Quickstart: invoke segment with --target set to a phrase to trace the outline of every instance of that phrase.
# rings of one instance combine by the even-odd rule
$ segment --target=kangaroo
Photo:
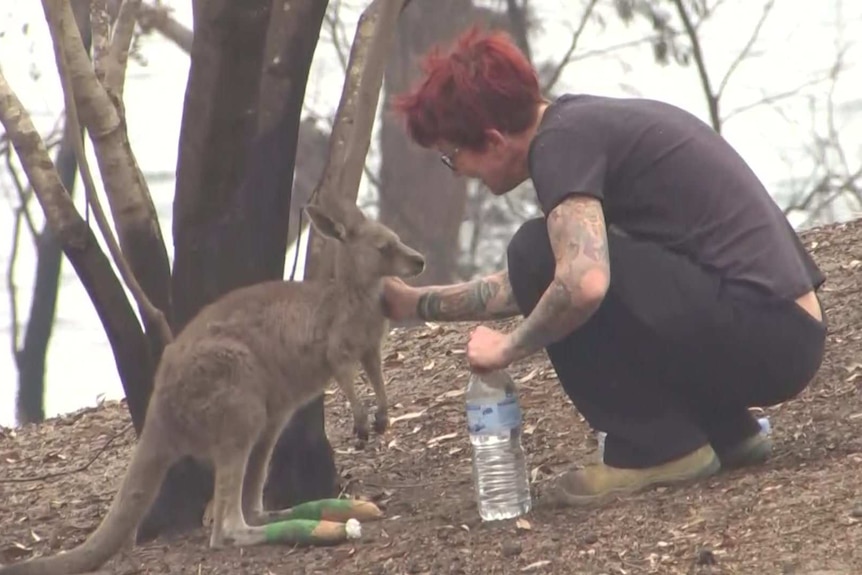
[[[266,542],[266,524],[283,519],[285,511],[263,511],[262,497],[270,456],[280,433],[296,411],[320,395],[334,378],[352,406],[355,434],[368,438],[368,415],[354,388],[354,377],[360,364],[371,382],[376,396],[375,431],[383,432],[389,423],[380,352],[388,323],[381,310],[380,295],[384,276],[412,277],[424,271],[424,256],[404,244],[392,230],[356,211],[356,217],[335,219],[314,205],[305,209],[312,224],[322,235],[338,242],[336,279],[325,282],[272,281],[236,289],[202,309],[165,350],[156,373],[145,424],[120,487],[105,518],[83,544],[65,553],[34,559],[0,568],[0,575],[46,575],[80,573],[100,568],[131,538],[155,498],[169,467],[183,456],[191,456],[213,463],[215,478],[210,548],[253,545]]]

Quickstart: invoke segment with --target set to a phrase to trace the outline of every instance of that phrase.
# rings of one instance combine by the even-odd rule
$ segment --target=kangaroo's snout
[[[418,275],[424,271],[426,262],[424,257],[420,254],[414,254],[416,255],[411,255],[409,259],[414,270],[414,275]]]
[[[424,271],[426,263],[424,256],[418,252],[410,248],[407,248],[403,259],[403,276],[408,277],[413,277],[419,275]]]

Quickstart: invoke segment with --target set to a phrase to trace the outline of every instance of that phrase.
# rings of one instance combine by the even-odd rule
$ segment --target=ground
[[[722,473],[695,486],[649,491],[594,510],[534,510],[524,520],[483,525],[476,514],[462,398],[468,374],[462,353],[469,325],[428,325],[395,332],[388,345],[385,359],[393,425],[385,437],[375,436],[363,452],[354,450],[348,406],[339,391],[327,391],[327,427],[347,496],[374,499],[386,513],[381,521],[363,524],[363,539],[328,548],[275,546],[211,551],[204,527],[173,542],[162,540],[120,553],[104,567],[110,573],[291,574],[337,573],[341,575],[430,574],[729,574],[844,575],[862,573],[862,400],[858,392],[862,367],[862,304],[857,297],[862,287],[862,221],[807,232],[802,238],[829,278],[821,294],[831,322],[827,356],[818,377],[798,399],[764,410],[772,422],[777,454],[768,464],[753,470]],[[0,431],[0,564],[66,549],[82,541],[104,516],[135,441],[123,403],[108,403],[35,426]],[[543,354],[512,367],[520,386],[525,428],[524,445],[534,481],[596,458],[596,445],[589,428],[563,395]],[[366,401],[372,401],[369,387],[361,386]]]

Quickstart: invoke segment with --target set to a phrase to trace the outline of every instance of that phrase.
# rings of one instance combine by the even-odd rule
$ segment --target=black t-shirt
[[[694,115],[668,104],[646,99],[613,98],[587,95],[564,95],[548,106],[529,150],[529,168],[538,199],[545,216],[569,194],[586,194],[601,199],[607,224],[614,224],[635,239],[651,241],[683,255],[728,280],[740,280],[783,299],[794,299],[823,284],[824,276],[804,249],[799,238],[776,203],[744,160],[720,135]]]

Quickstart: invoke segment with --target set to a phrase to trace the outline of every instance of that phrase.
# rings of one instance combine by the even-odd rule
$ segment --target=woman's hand
[[[476,372],[486,372],[506,368],[515,359],[508,335],[484,326],[479,326],[471,333],[466,352],[468,362],[472,370]]]
[[[397,321],[413,319],[417,318],[417,304],[420,294],[420,290],[409,285],[399,278],[393,277],[386,277],[383,281],[383,291],[381,295],[381,303],[383,307],[383,312],[385,316],[392,320]]]

